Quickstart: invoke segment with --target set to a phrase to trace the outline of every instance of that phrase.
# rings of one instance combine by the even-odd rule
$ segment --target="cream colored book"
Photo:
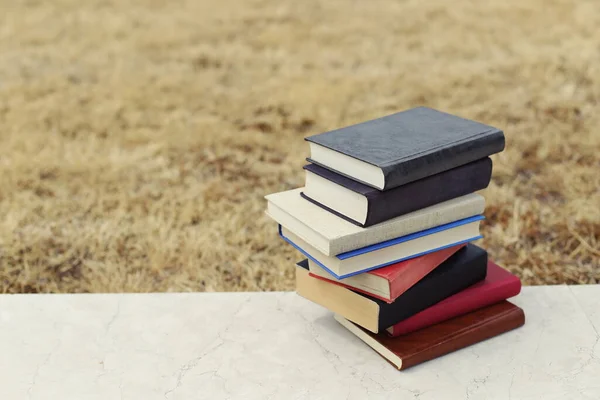
[[[304,188],[299,188],[266,196],[268,204],[266,213],[279,224],[310,245],[315,249],[327,256],[337,255],[366,247],[375,244],[477,215],[482,214],[485,206],[485,200],[481,195],[474,193],[431,206],[366,228],[360,227],[342,219],[301,197],[300,194]]]
[[[376,245],[362,248],[355,251],[336,256],[326,256],[292,232],[283,227],[280,230],[280,236],[312,261],[338,279],[342,279],[393,264],[419,256],[476,240],[481,238],[479,226],[483,216],[475,216],[442,226],[419,232]]]

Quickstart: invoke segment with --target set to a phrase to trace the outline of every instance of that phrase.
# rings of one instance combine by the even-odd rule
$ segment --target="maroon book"
[[[402,321],[387,329],[388,333],[392,336],[398,336],[407,334],[427,327],[471,312],[488,306],[518,295],[521,290],[521,282],[518,277],[488,260],[486,279],[482,281]]]

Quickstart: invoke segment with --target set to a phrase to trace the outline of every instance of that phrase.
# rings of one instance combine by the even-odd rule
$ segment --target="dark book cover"
[[[384,190],[391,189],[468,163],[502,151],[505,145],[504,133],[497,128],[425,107],[418,107],[387,116],[308,137],[306,140],[362,161],[380,168],[385,176]]]
[[[463,315],[400,337],[390,337],[384,333],[374,334],[347,320],[336,315],[336,320],[375,350],[399,370],[404,370],[411,367],[494,337],[525,325],[525,315],[522,309],[507,301],[501,302]]]
[[[302,192],[302,197],[316,205],[356,225],[363,227],[368,227],[411,212],[484,189],[489,185],[492,173],[492,160],[487,157],[476,161],[385,191],[380,191],[315,164],[305,165],[304,169],[343,187],[365,196],[368,201],[368,212],[366,222],[362,224],[314,200]]]
[[[379,311],[377,317],[378,332],[382,332],[388,328],[453,295],[485,279],[487,272],[487,261],[488,256],[486,251],[473,244],[469,244],[457,252],[390,304],[384,301],[354,290],[345,288],[311,277],[314,281],[326,283],[344,290],[348,290],[376,304]],[[308,260],[296,264],[308,271]],[[326,303],[321,305],[330,308]]]
[[[486,251],[470,243],[464,248],[460,250],[439,266],[419,282],[409,289],[391,304],[375,299],[379,303],[379,331],[382,331],[395,324],[485,279],[487,272],[487,260],[488,256]]]
[[[380,299],[388,303],[392,303],[412,286],[417,283],[433,270],[467,244],[461,244],[456,246],[450,247],[384,267],[380,268],[349,278],[363,281],[363,289],[357,287],[347,283],[349,279],[335,280],[334,276],[328,275],[327,277],[314,274],[311,270],[310,275],[318,279],[321,279],[368,295],[372,297]],[[368,290],[369,284],[375,277],[384,280],[389,289],[389,297],[385,297],[379,296]]]
[[[521,282],[519,278],[491,261],[488,261],[488,269],[486,278],[482,281],[406,319],[388,329],[388,333],[392,336],[404,335],[447,320],[488,306],[518,295],[521,290]]]

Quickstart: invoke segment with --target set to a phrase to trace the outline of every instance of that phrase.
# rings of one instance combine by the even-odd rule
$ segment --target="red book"
[[[521,282],[518,277],[488,260],[486,279],[416,314],[387,329],[390,336],[398,336],[410,333],[480,309],[518,295],[521,290]]]
[[[311,276],[339,285],[346,287],[384,301],[390,304],[437,267],[443,263],[466,244],[461,244],[384,267],[342,279],[337,279],[315,263],[309,260],[309,270]]]

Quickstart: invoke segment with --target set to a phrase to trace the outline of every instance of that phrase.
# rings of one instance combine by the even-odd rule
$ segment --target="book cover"
[[[467,244],[462,244],[455,246],[404,261],[381,268],[347,278],[339,280],[314,264],[309,263],[309,268],[311,276],[367,294],[372,297],[380,299],[390,304],[434,269],[446,261],[455,253]]]
[[[380,169],[383,176],[382,187],[378,187],[369,182],[364,183],[382,190],[388,190],[489,156],[503,150],[505,145],[504,133],[497,128],[477,122],[425,107],[418,107],[380,118],[305,138],[310,142]],[[329,165],[331,157],[317,160],[312,153],[309,161],[334,170],[355,180],[360,180]]]
[[[349,321],[342,316],[336,314],[335,319],[342,325],[376,351],[399,370],[404,370],[483,341],[497,336],[523,326],[525,322],[525,316],[523,310],[507,301],[498,303],[400,337],[391,337],[383,333],[379,334],[374,334]]]
[[[444,321],[502,301],[518,295],[521,290],[521,282],[518,277],[497,265],[493,261],[488,261],[486,279],[410,317],[387,329],[388,333],[392,336],[398,336],[407,334]]]
[[[474,193],[454,199],[389,220],[367,228],[362,228],[346,221],[330,213],[302,198],[299,193],[304,189],[300,188],[272,194],[265,196],[268,202],[266,214],[279,224],[293,232],[319,251],[328,256],[334,256],[395,238],[484,213],[485,201],[481,195]]]
[[[487,272],[487,252],[473,244],[469,244],[457,252],[444,263],[434,270],[390,304],[362,293],[357,292],[329,282],[311,277],[308,270],[308,261],[306,260],[297,264],[296,275],[297,280],[296,287],[298,294],[339,314],[373,332],[381,332],[407,318],[484,279]]]
[[[481,215],[469,218],[408,235],[335,256],[327,256],[317,250],[293,232],[289,230],[279,226],[279,234],[281,238],[291,245],[301,253],[336,278],[341,279],[367,272],[426,254],[438,251],[482,238],[479,229],[480,221],[485,218]]]
[[[359,226],[368,227],[396,217],[484,189],[488,186],[491,179],[492,169],[492,160],[488,157],[413,182],[383,192],[314,164],[305,165],[304,169],[345,188],[364,196],[367,200],[367,214],[364,224],[345,215],[326,204],[326,200],[320,202],[313,198],[305,191],[300,194],[306,199],[341,218]]]

